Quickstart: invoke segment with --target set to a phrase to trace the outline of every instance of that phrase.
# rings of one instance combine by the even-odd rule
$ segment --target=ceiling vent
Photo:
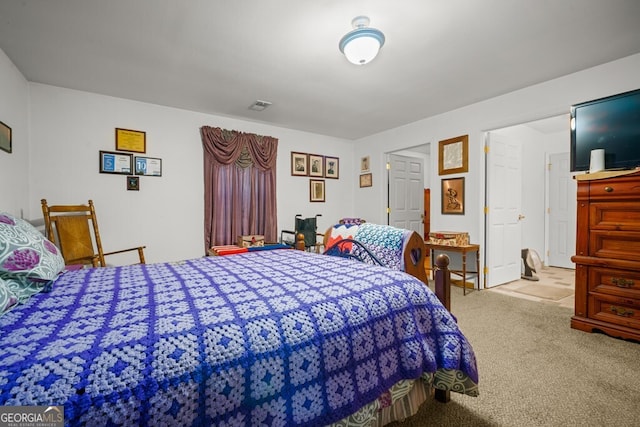
[[[251,110],[258,111],[262,111],[264,110],[271,105],[272,105],[272,103],[267,101],[257,100],[256,102],[252,104],[249,108]]]

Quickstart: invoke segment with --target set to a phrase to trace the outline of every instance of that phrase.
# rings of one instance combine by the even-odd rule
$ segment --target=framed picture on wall
[[[364,174],[361,174],[360,177],[359,184],[360,188],[367,187],[372,187],[372,173],[368,173]]]
[[[99,173],[124,174],[128,175],[132,173],[132,165],[133,155],[121,153],[105,151],[99,151],[100,158],[99,169]]]
[[[366,156],[361,158],[360,167],[361,169],[361,173],[365,173],[370,171],[370,156]]]
[[[125,151],[141,153],[146,153],[146,132],[128,129],[116,128],[115,130],[116,150],[121,151]]]
[[[8,153],[12,153],[12,129],[4,123],[0,121],[0,148]]]
[[[325,202],[325,180],[311,179],[310,182],[310,202]]]
[[[339,179],[339,158],[335,157],[331,157],[325,156],[325,177],[333,179]]]
[[[308,155],[305,153],[291,152],[291,175],[296,176],[308,176]]]
[[[442,196],[441,207],[441,214],[464,214],[464,177],[461,178],[441,179],[442,186],[441,191]]]
[[[158,158],[143,157],[137,156],[135,158],[135,175],[154,176],[158,177],[162,176],[162,159]]]
[[[127,176],[127,190],[134,191],[139,191],[140,187],[139,186],[139,176]]]
[[[309,176],[318,177],[324,177],[324,157],[321,155],[309,154]]]
[[[461,136],[441,141],[439,141],[439,153],[438,157],[439,175],[442,175],[468,172],[468,135]]]

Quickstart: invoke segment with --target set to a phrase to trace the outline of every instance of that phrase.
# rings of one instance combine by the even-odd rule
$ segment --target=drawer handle
[[[633,316],[634,312],[635,311],[627,309],[623,307],[621,307],[611,306],[610,310],[616,315],[618,316],[627,317]]]
[[[604,191],[607,192],[613,192],[613,187],[607,186],[605,188],[604,186]]]
[[[634,281],[623,278],[612,278],[612,283],[617,286],[621,288],[629,288],[633,286],[634,286]]]

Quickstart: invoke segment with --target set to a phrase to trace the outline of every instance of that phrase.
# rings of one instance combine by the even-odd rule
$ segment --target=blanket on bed
[[[279,250],[195,259],[181,262],[79,270],[65,273],[57,280],[51,293],[36,295],[24,305],[0,318],[0,405],[64,405],[66,424],[290,426],[295,425],[324,425],[340,420],[380,395],[401,379],[418,378],[423,373],[452,369],[456,377],[478,383],[474,352],[452,317],[427,287],[406,273],[332,257],[291,250]]]
[[[405,268],[403,254],[404,247],[412,232],[411,230],[402,229],[386,225],[381,225],[369,223],[365,223],[360,226],[355,234],[354,238],[372,252],[383,265],[389,268],[404,271]],[[357,247],[354,251],[358,251]]]

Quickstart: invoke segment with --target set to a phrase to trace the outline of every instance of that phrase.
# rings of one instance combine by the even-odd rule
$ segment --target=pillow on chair
[[[56,246],[48,240],[39,231],[26,221],[7,213],[0,213],[0,273],[4,279],[13,278],[27,284],[34,282],[44,285],[53,280],[64,270],[64,260]]]

